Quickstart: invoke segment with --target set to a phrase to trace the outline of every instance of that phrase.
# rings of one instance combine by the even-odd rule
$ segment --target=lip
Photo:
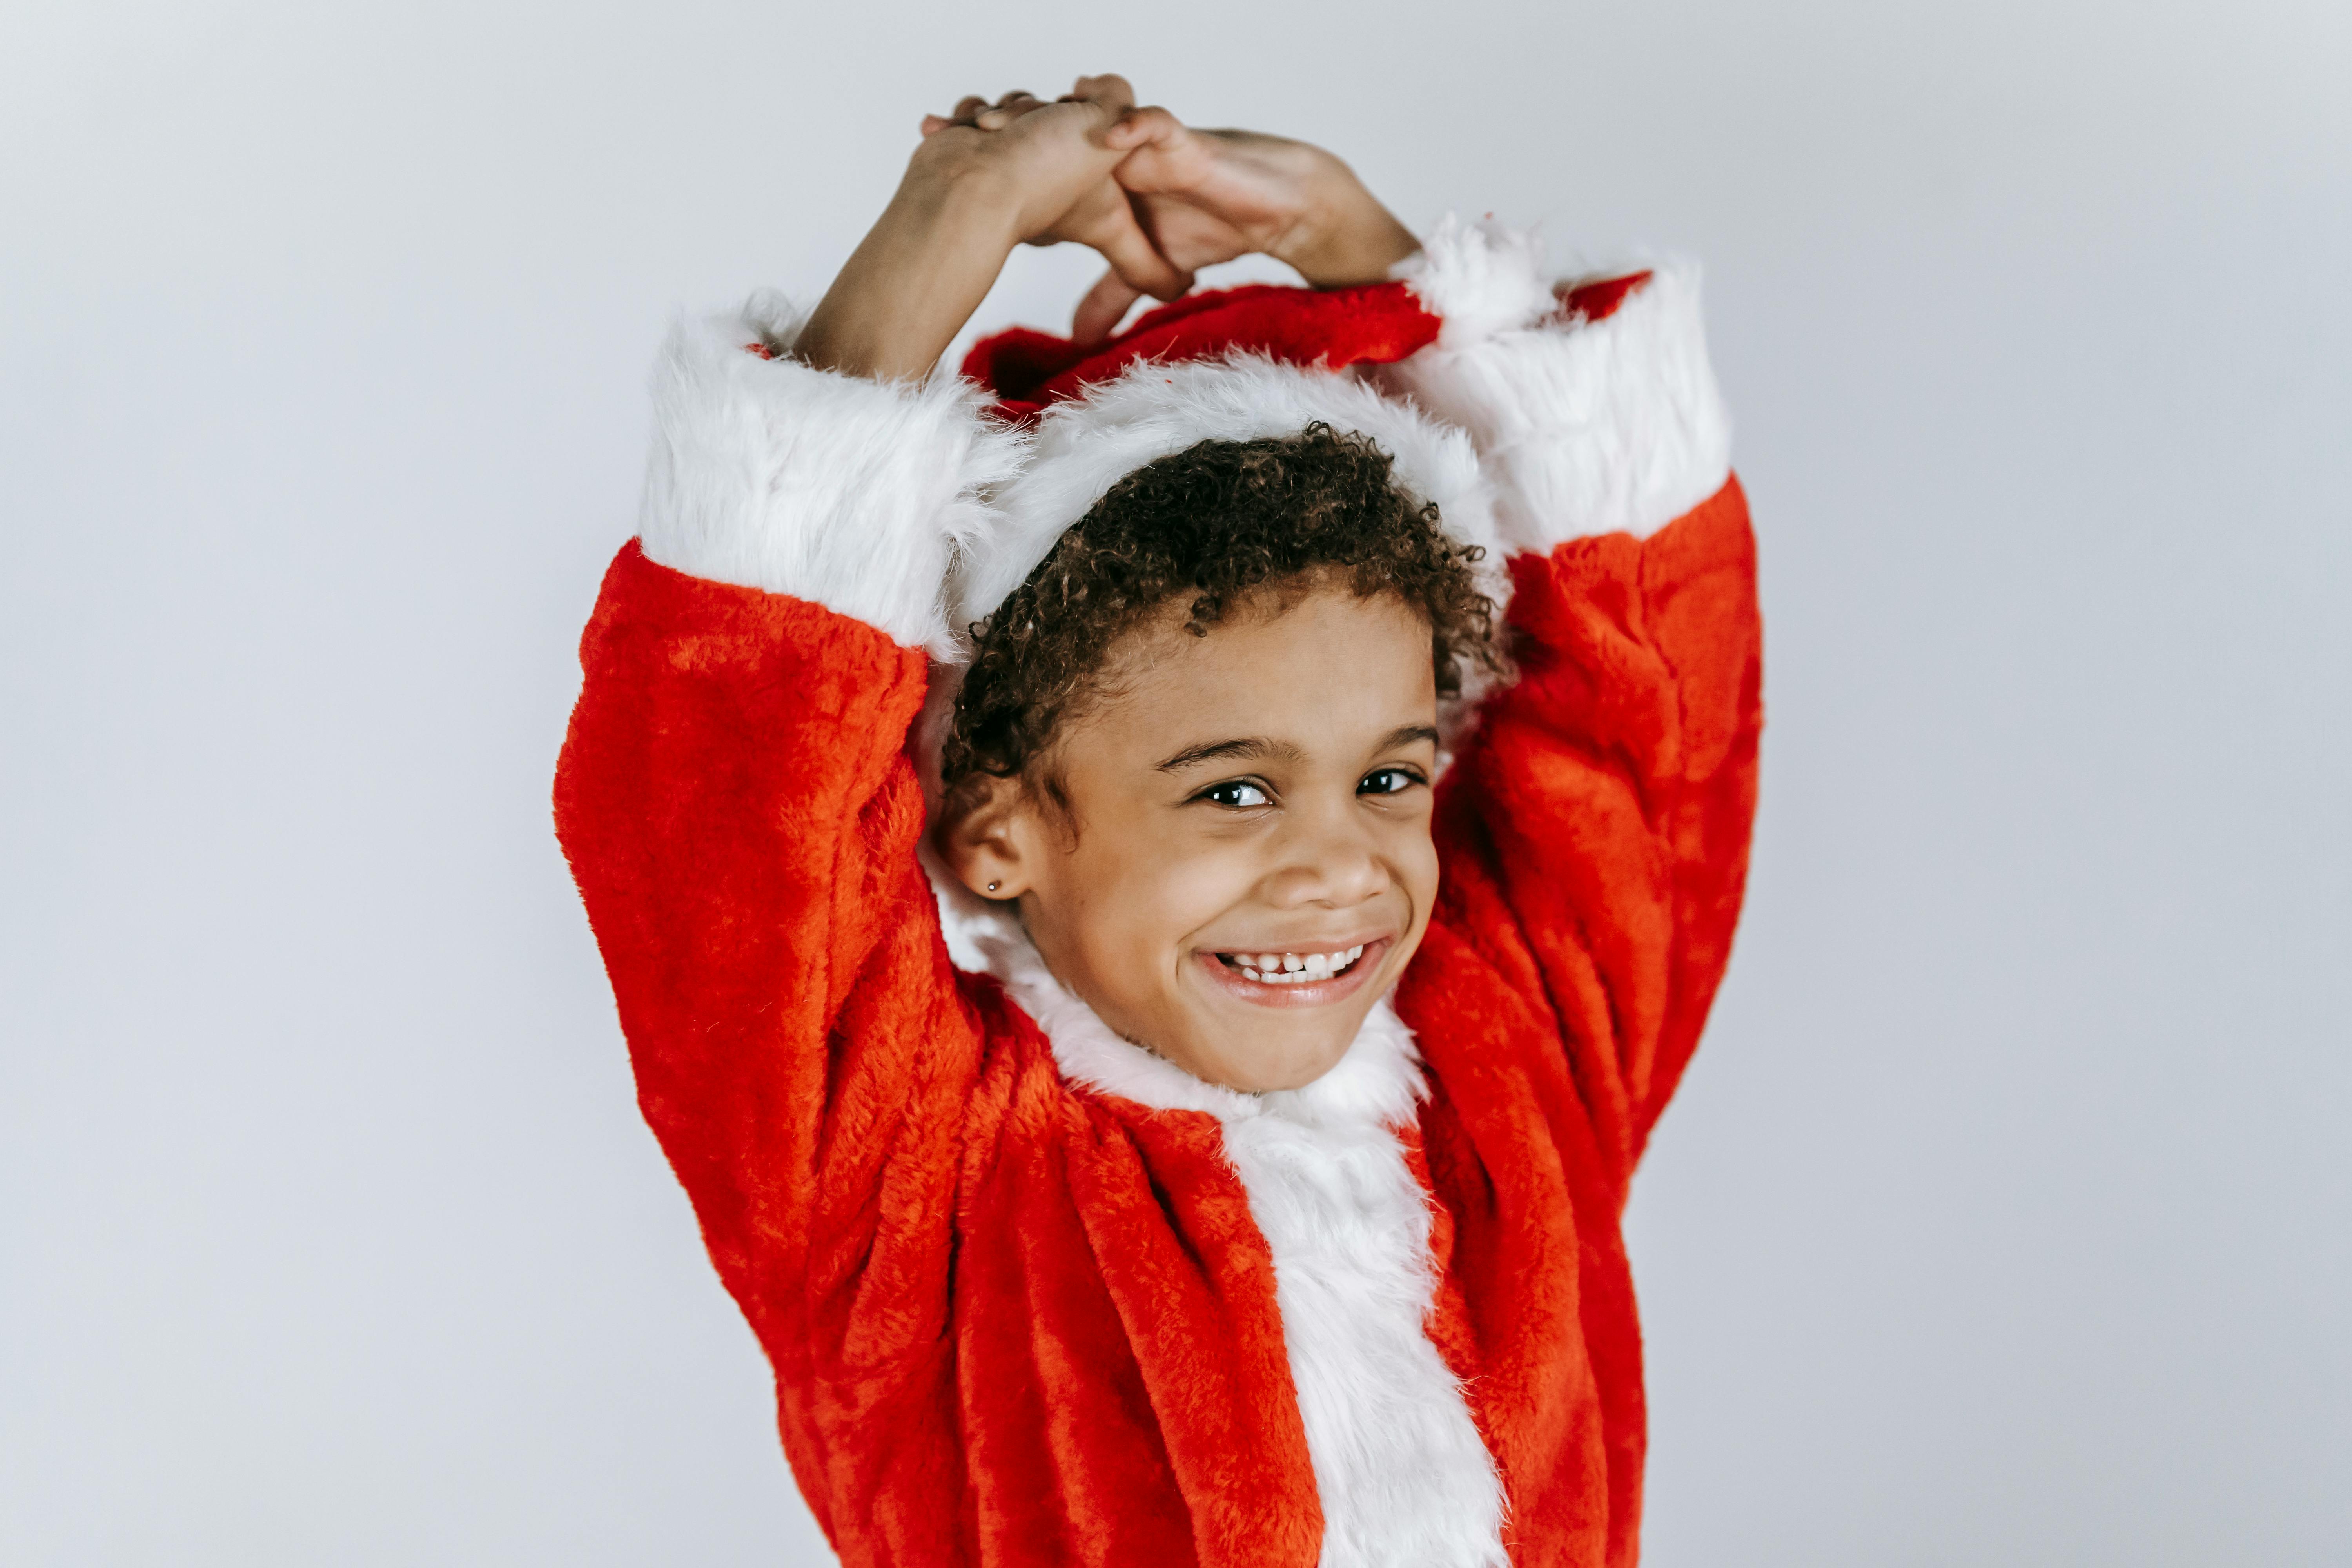
[[[1365,940],[1361,956],[1341,974],[1328,980],[1276,985],[1245,980],[1221,961],[1216,951],[1202,951],[1193,958],[1213,987],[1250,1005],[1275,1008],[1298,1008],[1320,1006],[1345,1000],[1368,984],[1394,944],[1394,938],[1384,936]],[[1318,945],[1315,951],[1339,951],[1358,944],[1353,940]]]

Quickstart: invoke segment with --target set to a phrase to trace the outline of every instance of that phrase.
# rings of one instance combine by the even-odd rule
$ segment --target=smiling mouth
[[[1268,985],[1293,985],[1328,981],[1348,973],[1360,962],[1366,949],[1363,943],[1341,950],[1301,952],[1217,952],[1216,957],[1225,968],[1250,982]]]

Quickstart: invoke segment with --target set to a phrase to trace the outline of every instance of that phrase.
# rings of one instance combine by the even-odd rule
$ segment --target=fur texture
[[[1213,1115],[1272,1258],[1288,1361],[1325,1519],[1321,1568],[1417,1568],[1421,1565],[1502,1565],[1500,1483],[1454,1377],[1423,1331],[1436,1281],[1428,1246],[1429,1198],[1412,1173],[1397,1130],[1411,1127],[1427,1093],[1411,1032],[1385,1003],[1375,1008],[1348,1054],[1324,1077],[1298,1089],[1253,1096],[1203,1081],[1120,1037],[1050,973],[1010,906],[977,899],[927,858],[940,894],[946,941],[959,963],[992,973],[1045,1033],[1061,1076],[1072,1083],[1152,1109]]]
[[[1556,299],[1542,269],[1542,248],[1532,232],[1493,224],[1470,226],[1450,213],[1441,221],[1419,252],[1397,265],[1394,273],[1443,324],[1434,349],[1459,350],[1505,332],[1528,328],[1555,310]]]
[[[712,1258],[775,1365],[782,1437],[803,1492],[845,1564],[1491,1564],[1629,1568],[1637,1554],[1643,1436],[1639,1334],[1619,1223],[1633,1168],[1696,1043],[1727,958],[1744,879],[1760,717],[1753,548],[1743,496],[1728,480],[1646,542],[1622,532],[1524,550],[1507,560],[1518,678],[1487,695],[1435,802],[1442,888],[1423,949],[1338,1068],[1304,1090],[1253,1098],[1201,1082],[1116,1037],[1052,979],[1010,913],[925,870],[924,735],[955,675],[915,648],[944,646],[940,574],[953,552],[1046,537],[1036,521],[1091,499],[1096,449],[1331,422],[1369,430],[1475,520],[1486,492],[1467,436],[1376,400],[1359,378],[1234,363],[1142,368],[1118,412],[1049,418],[1037,440],[1080,471],[1066,483],[1010,478],[1021,452],[959,390],[873,388],[740,353],[746,321],[672,338],[646,540],[616,559],[581,648],[586,679],[557,774],[557,823],[611,974],[646,1116],[694,1202]],[[1590,293],[1564,320],[1466,329],[1412,373],[1478,430],[1479,395],[1549,395],[1627,365],[1632,349],[1527,374],[1478,357],[1517,338],[1535,360],[1616,319]],[[1341,302],[1296,290],[1303,321],[1338,316],[1391,358],[1441,337],[1402,282]],[[1452,278],[1463,320],[1517,321],[1507,247]],[[1534,411],[1527,441],[1577,444],[1583,426]],[[1249,319],[1312,342],[1255,293]],[[1567,536],[1570,523],[1528,518],[1519,532]],[[758,342],[785,342],[790,318],[771,313]],[[1514,476],[1510,505],[1547,504]]]
[[[1471,435],[1497,488],[1499,524],[1513,548],[1542,551],[1565,539],[1622,531],[1645,537],[1716,492],[1729,475],[1729,426],[1703,339],[1698,271],[1691,266],[1660,267],[1598,319],[1561,305],[1540,271],[1540,251],[1528,235],[1458,225],[1449,219],[1405,269],[1406,282],[1447,323],[1437,343],[1377,372],[1383,384]]]
[[[962,365],[966,377],[994,391],[1005,417],[1024,421],[1053,403],[1078,397],[1139,363],[1186,363],[1241,353],[1333,372],[1402,359],[1438,339],[1443,323],[1401,284],[1386,283],[1330,289],[1255,285],[1192,294],[1143,313],[1131,327],[1101,343],[1083,343],[1027,329],[1012,329],[976,343]]]
[[[1449,534],[1486,550],[1490,589],[1501,587],[1492,493],[1470,440],[1352,378],[1239,353],[1206,362],[1139,363],[1079,397],[1049,405],[1038,422],[1030,464],[995,496],[998,516],[985,545],[964,558],[951,594],[961,621],[980,620],[1026,578],[1067,528],[1120,478],[1136,468],[1206,439],[1240,440],[1296,433],[1316,420],[1370,437],[1394,458],[1394,476],[1407,492],[1438,505]]]
[[[1429,1198],[1412,1173],[1397,1130],[1411,1126],[1427,1092],[1410,1032],[1385,1002],[1375,1009],[1344,1058],[1320,1079],[1298,1089],[1253,1096],[1203,1081],[1120,1037],[1053,977],[1008,907],[942,892],[951,951],[986,965],[1043,1029],[1066,1080],[1155,1110],[1200,1111],[1217,1119],[1225,1150],[1273,1258],[1276,1296],[1324,1521],[1321,1568],[1501,1568],[1499,1480],[1455,1379],[1423,1331],[1436,1282],[1428,1247]]]
[[[653,380],[656,426],[639,526],[648,557],[694,575],[808,599],[880,627],[900,643],[950,655],[955,645],[943,613],[942,587],[956,552],[992,527],[982,494],[1019,469],[1024,440],[1019,433],[982,420],[973,389],[944,376],[921,385],[885,384],[815,370],[785,356],[803,320],[779,295],[760,294],[739,313],[675,322]]]
[[[1637,1551],[1643,1432],[1639,1337],[1619,1222],[1633,1163],[1693,1048],[1729,950],[1754,798],[1758,689],[1752,550],[1738,488],[1734,485],[1645,543],[1617,534],[1512,560],[1521,677],[1490,697],[1436,803],[1441,900],[1393,1003],[1412,1038],[1381,1021],[1324,1082],[1288,1097],[1231,1097],[1123,1044],[1022,963],[1012,929],[957,933],[969,957],[1001,942],[1009,981],[957,971],[918,858],[925,811],[907,740],[929,684],[928,660],[872,627],[803,600],[686,577],[625,549],[582,645],[587,679],[557,776],[558,825],[612,976],[646,1113],[695,1203],[713,1259],[775,1364],[784,1444],[814,1511],[847,1565],[1371,1563],[1416,1540],[1435,1563],[1491,1562],[1493,1520],[1518,1567],[1627,1568]],[[1463,1405],[1488,1460],[1462,1440]]]

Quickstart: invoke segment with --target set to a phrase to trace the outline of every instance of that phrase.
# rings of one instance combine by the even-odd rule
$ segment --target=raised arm
[[[916,857],[926,809],[907,738],[926,695],[932,650],[950,644],[943,590],[955,547],[991,526],[984,494],[1018,470],[1023,438],[986,420],[971,388],[926,373],[1017,241],[1055,233],[1054,200],[1103,184],[1117,156],[1098,145],[1118,108],[1080,101],[977,147],[927,138],[891,205],[811,319],[774,298],[673,331],[655,375],[656,422],[639,540],[619,552],[581,645],[584,682],[555,779],[556,822],[610,973],[646,1115],[691,1197],[718,1270],[773,1357],[818,1359],[781,1382],[785,1440],[805,1475],[872,1447],[836,1441],[838,1425],[871,1417],[855,1394],[865,1373],[897,1367],[905,1397],[926,1398],[950,1280],[953,1184],[982,1040],[947,960],[932,895]]]
[[[1018,452],[956,386],[895,387],[814,370],[781,354],[795,322],[780,306],[677,329],[656,374],[657,434],[644,500],[643,534],[614,562],[582,644],[583,685],[556,777],[556,821],[609,971],[647,1116],[695,1203],[719,1271],[754,1321],[829,1285],[806,1258],[812,1232],[836,1234],[819,1200],[856,1215],[925,1084],[948,1097],[970,1041],[940,948],[935,909],[916,858],[924,800],[904,743],[924,696],[951,541],[977,525],[976,490],[1010,472]],[[908,1038],[935,1041],[925,1059],[908,1053]]]
[[[1117,172],[1163,252],[1188,268],[1255,249],[1288,260],[1318,287],[1401,278],[1435,323],[1437,342],[1371,374],[1388,389],[1468,432],[1496,492],[1496,519],[1507,545],[1519,678],[1492,696],[1441,797],[1449,885],[1442,917],[1463,940],[1519,942],[1520,956],[1496,955],[1516,987],[1538,989],[1611,1163],[1627,1174],[1691,1053],[1726,963],[1744,880],[1760,718],[1753,552],[1743,496],[1728,472],[1727,426],[1706,359],[1694,271],[1664,268],[1554,287],[1527,237],[1445,222],[1423,248],[1336,157],[1307,145],[1246,132],[1188,131],[1161,110],[1139,110],[1113,135],[1136,150]],[[1113,273],[1081,308],[1081,324],[1133,299]]]
[[[1696,273],[1665,268],[1554,289],[1523,238],[1447,225],[1411,268],[1412,288],[1445,323],[1437,344],[1385,371],[1391,387],[1471,432],[1498,488],[1498,517],[1509,544],[1517,680],[1491,696],[1444,791],[1449,914],[1476,941],[1524,942],[1605,1152],[1628,1174],[1693,1051],[1727,961],[1744,886],[1760,725],[1760,634],[1747,503],[1727,466],[1727,429],[1701,337]]]

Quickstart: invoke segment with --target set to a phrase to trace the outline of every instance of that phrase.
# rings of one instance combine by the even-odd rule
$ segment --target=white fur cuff
[[[1384,384],[1471,434],[1498,487],[1498,521],[1515,548],[1543,551],[1568,538],[1621,531],[1646,536],[1713,495],[1729,476],[1729,425],[1706,351],[1696,268],[1662,265],[1611,313],[1597,321],[1562,312],[1541,272],[1538,247],[1525,235],[1459,225],[1449,218],[1401,275],[1445,324],[1438,342],[1384,372]]]
[[[649,559],[697,576],[808,599],[878,627],[901,644],[950,657],[956,643],[944,611],[945,583],[958,548],[988,531],[982,489],[1008,479],[1021,467],[1022,437],[982,419],[977,391],[947,376],[923,384],[884,384],[814,369],[784,356],[803,321],[781,297],[763,293],[737,313],[675,323],[653,378],[656,426],[641,510],[640,532]]]

